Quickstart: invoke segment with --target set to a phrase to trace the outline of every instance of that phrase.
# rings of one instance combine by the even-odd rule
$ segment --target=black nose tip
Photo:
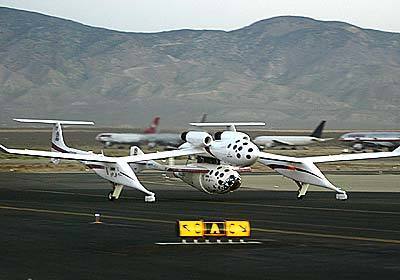
[[[229,188],[229,191],[233,191],[239,188],[241,184],[241,179],[239,178],[235,178],[233,175],[229,176],[231,177],[226,180],[224,185],[228,188]]]

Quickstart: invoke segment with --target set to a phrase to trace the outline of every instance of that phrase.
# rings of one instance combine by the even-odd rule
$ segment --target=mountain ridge
[[[129,125],[136,126],[145,124],[152,115],[161,115],[166,126],[185,126],[186,122],[195,120],[204,112],[208,113],[211,120],[219,121],[240,120],[258,120],[265,121],[275,127],[295,127],[306,128],[312,126],[321,119],[327,119],[330,128],[398,128],[399,120],[400,34],[360,28],[343,22],[320,21],[304,17],[292,17],[282,16],[259,21],[242,28],[230,31],[208,30],[177,30],[152,33],[121,32],[82,24],[36,13],[4,8],[0,8],[0,123],[7,123],[14,117],[90,118],[102,125]]]

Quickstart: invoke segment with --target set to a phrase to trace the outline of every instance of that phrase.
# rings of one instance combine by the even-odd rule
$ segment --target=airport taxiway
[[[218,278],[241,279],[379,279],[397,278],[400,272],[400,192],[395,192],[400,175],[358,175],[332,178],[354,187],[354,182],[376,182],[376,192],[350,192],[348,201],[336,201],[332,192],[309,192],[304,200],[298,201],[290,181],[280,182],[278,178],[247,178],[257,183],[250,183],[241,190],[227,195],[211,196],[201,193],[178,181],[164,181],[159,174],[141,175],[142,184],[156,193],[158,201],[154,203],[144,203],[142,193],[125,189],[119,201],[110,202],[105,199],[111,185],[92,174],[42,174],[0,173],[0,279],[214,279]],[[252,239],[262,241],[262,245],[160,246],[155,242],[177,242],[175,224],[177,219],[241,219],[250,220],[252,228]],[[103,224],[92,224],[95,213],[101,213]],[[271,190],[264,190],[260,185],[273,186]],[[383,185],[393,188],[387,192]]]

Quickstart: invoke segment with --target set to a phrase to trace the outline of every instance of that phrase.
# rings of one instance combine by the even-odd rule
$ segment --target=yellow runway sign
[[[249,221],[226,221],[226,236],[229,237],[249,237],[250,235],[250,225]]]
[[[204,234],[203,221],[178,221],[178,224],[179,236],[184,237],[202,237]]]
[[[206,221],[200,220],[198,221],[177,221],[178,235],[181,237],[239,237],[250,237],[250,225],[249,221]]]
[[[204,230],[204,236],[225,236],[225,222],[217,222],[205,221],[203,222]]]

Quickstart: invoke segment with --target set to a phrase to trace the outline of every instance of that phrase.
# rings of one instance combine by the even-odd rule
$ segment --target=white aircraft
[[[336,199],[341,200],[347,200],[347,193],[339,187],[332,184],[324,175],[315,164],[316,163],[359,160],[394,157],[400,156],[400,147],[392,152],[387,152],[356,154],[351,155],[347,154],[321,156],[307,157],[295,157],[285,156],[262,152],[258,148],[245,133],[236,131],[236,126],[265,125],[262,123],[191,123],[191,125],[199,127],[227,127],[228,130],[215,133],[215,140],[204,146],[207,155],[215,158],[225,165],[230,165],[234,167],[247,167],[252,165],[258,161],[276,171],[280,174],[293,180],[299,188],[298,193],[299,200],[304,197],[310,185],[318,186],[332,190],[336,192]],[[201,142],[202,136],[205,140],[210,134],[200,134],[203,132],[196,132],[191,131],[183,133],[182,137],[187,142],[180,147],[184,149],[195,148],[197,143]],[[215,172],[222,169],[218,167],[208,171],[209,176],[215,175]],[[196,174],[193,172],[182,170],[181,172],[191,173]],[[187,174],[185,181],[191,181]],[[205,174],[203,181],[207,179]],[[221,171],[217,175],[221,176]],[[181,175],[177,177],[185,178]],[[191,175],[192,179],[196,175]]]
[[[110,147],[115,144],[126,145],[134,145],[141,146],[146,145],[151,148],[158,146],[164,146],[168,148],[175,148],[183,143],[179,133],[172,133],[158,132],[157,128],[158,128],[160,117],[155,117],[152,122],[151,126],[143,131],[145,133],[102,133],[97,135],[95,139],[100,142],[106,147]],[[201,122],[204,122],[208,114],[203,114]]]
[[[92,152],[84,151],[68,147],[64,142],[62,130],[62,125],[93,125],[93,122],[77,121],[43,120],[31,119],[14,119],[19,122],[30,123],[41,123],[53,125],[51,148],[52,152],[44,151],[21,149],[10,149],[0,144],[0,150],[7,153],[14,154],[50,158],[57,163],[59,159],[74,160],[78,160],[89,168],[93,170],[96,174],[112,183],[113,189],[108,195],[109,200],[118,199],[124,186],[136,189],[144,193],[146,202],[155,202],[155,194],[146,189],[140,182],[135,175],[134,170],[139,171],[142,167],[141,162],[146,161],[202,153],[203,149],[199,147],[195,148],[192,147],[185,149],[146,154],[134,154],[129,156],[119,157],[112,157],[101,154],[96,154]],[[211,137],[205,140],[207,143],[212,141]]]
[[[228,131],[216,132],[214,141],[208,132],[196,131],[190,131],[182,133],[182,138],[185,142],[178,150],[156,153],[144,154],[136,147],[131,148],[131,155],[126,157],[111,157],[70,148],[65,145],[62,137],[61,124],[78,124],[87,122],[76,122],[45,120],[23,120],[18,121],[48,123],[54,124],[52,140],[52,147],[60,152],[51,152],[31,150],[10,149],[0,145],[0,149],[8,153],[62,159],[79,160],[93,170],[99,175],[112,183],[114,189],[109,195],[109,200],[118,199],[124,185],[145,192],[145,201],[155,201],[155,194],[147,190],[137,179],[134,172],[138,172],[144,168],[160,169],[173,171],[177,177],[197,188],[208,193],[224,193],[238,189],[240,185],[240,176],[238,172],[243,168],[248,167],[259,161],[263,164],[273,169],[282,175],[293,180],[299,188],[297,198],[304,198],[310,184],[336,191],[336,199],[343,200],[348,199],[345,191],[331,183],[317,167],[315,163],[395,157],[400,156],[400,147],[392,152],[386,152],[355,154],[333,155],[300,158],[261,152],[246,133],[236,131],[236,126],[263,125],[265,123],[191,123],[191,125],[201,127],[227,127]],[[190,155],[204,155],[219,160],[214,164],[208,165],[203,163],[189,166],[162,167],[152,160],[172,157],[185,156]]]
[[[362,151],[370,147],[371,147],[375,150],[382,148],[387,148],[390,152],[400,146],[400,132],[388,131],[365,131],[363,132],[352,132],[341,135],[338,140],[342,142],[346,143],[352,146],[355,151]]]
[[[320,123],[312,133],[311,135],[307,136],[259,136],[255,137],[254,142],[258,146],[263,148],[268,147],[268,148],[278,146],[289,146],[293,147],[300,146],[304,146],[320,142],[323,142],[334,139],[332,138],[322,138],[322,134],[324,127],[326,121],[321,121]]]

